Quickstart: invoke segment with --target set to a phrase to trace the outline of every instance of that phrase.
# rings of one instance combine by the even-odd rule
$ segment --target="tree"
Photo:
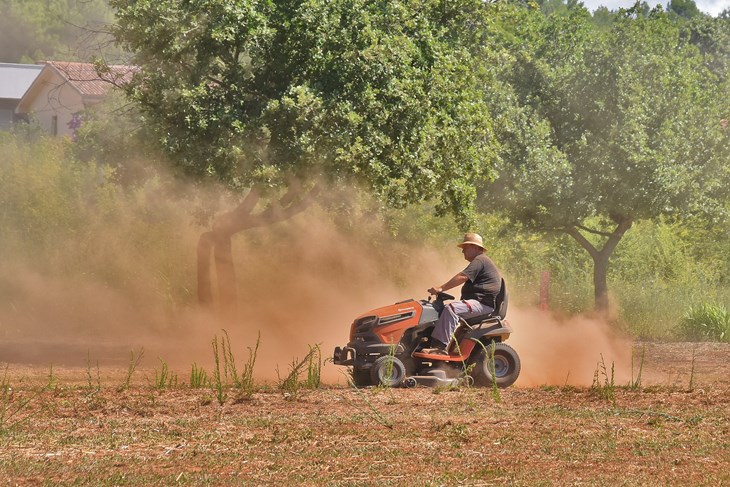
[[[698,17],[702,15],[694,0],[670,0],[670,1],[667,7],[667,11],[675,14],[680,17],[687,19]]]
[[[682,28],[659,9],[645,16],[639,6],[621,13],[608,30],[596,28],[585,11],[574,10],[566,17],[533,18],[542,34],[534,45],[519,52],[507,73],[519,103],[502,114],[500,137],[504,144],[498,178],[481,192],[482,205],[501,208],[513,219],[538,230],[568,233],[591,256],[594,264],[594,290],[597,310],[605,311],[608,306],[607,272],[611,255],[625,233],[639,219],[680,218],[693,213],[723,217],[730,138],[723,121],[729,112],[726,81],[708,68],[709,59],[690,43]]]
[[[244,229],[286,218],[305,207],[313,180],[339,182],[355,179],[370,188],[385,204],[397,207],[423,200],[434,200],[440,212],[450,212],[468,222],[476,193],[473,182],[490,177],[496,150],[485,87],[492,83],[492,68],[473,55],[476,50],[488,48],[475,38],[485,5],[479,0],[444,1],[336,0],[293,1],[207,0],[113,0],[109,3],[117,9],[116,37],[140,69],[128,92],[141,106],[169,154],[189,174],[201,180],[216,179],[243,193],[253,187],[237,208],[217,220],[211,232],[202,236],[199,251],[200,298],[210,300],[208,262],[211,249],[215,252],[221,298],[229,305],[234,299],[230,245],[232,235]],[[297,181],[277,204],[257,213],[255,204],[268,188],[288,187],[288,181]]]

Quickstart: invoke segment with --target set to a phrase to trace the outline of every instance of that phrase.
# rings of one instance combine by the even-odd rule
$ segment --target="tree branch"
[[[606,232],[598,230],[593,229],[589,227],[582,225],[578,223],[574,223],[573,226],[577,228],[593,234],[602,236],[606,237],[610,237],[613,233],[614,232]]]

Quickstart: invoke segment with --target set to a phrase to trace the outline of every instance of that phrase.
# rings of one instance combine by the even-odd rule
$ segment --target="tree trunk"
[[[259,200],[259,193],[255,190],[251,190],[236,208],[231,211],[217,216],[213,225],[213,229],[202,234],[197,246],[198,300],[202,306],[211,307],[213,303],[211,268],[211,259],[215,264],[219,303],[219,316],[227,323],[234,323],[237,318],[236,274],[232,251],[232,237],[237,233],[246,229],[271,224],[288,219],[302,211],[309,206],[318,192],[317,185],[305,192],[298,184],[292,184],[287,192],[277,201],[270,202],[264,210],[254,214],[254,210]]]
[[[237,317],[237,301],[235,269],[232,253],[231,236],[223,234],[224,235],[217,235],[214,246],[214,259],[218,285],[218,291],[220,304],[219,313],[224,323],[234,323]]]
[[[214,232],[210,231],[202,234],[199,240],[197,248],[197,279],[198,301],[202,306],[212,306],[213,301],[210,265],[210,257],[212,253],[215,237]]]
[[[600,252],[595,256],[593,257],[594,267],[593,281],[594,287],[594,303],[595,308],[599,313],[604,314],[608,312],[609,306],[607,279],[608,264],[610,255]]]
[[[623,236],[631,227],[633,223],[632,218],[627,216],[613,216],[612,218],[617,224],[616,228],[611,232],[603,232],[594,230],[578,224],[572,225],[563,229],[573,238],[590,254],[594,264],[593,282],[594,286],[594,302],[595,310],[600,314],[606,316],[609,309],[607,278],[610,257]],[[580,232],[580,229],[607,238],[602,248],[598,249]]]

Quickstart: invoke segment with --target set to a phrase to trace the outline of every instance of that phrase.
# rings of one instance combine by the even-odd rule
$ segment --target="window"
[[[56,136],[58,133],[58,116],[54,114],[51,118],[51,135]]]

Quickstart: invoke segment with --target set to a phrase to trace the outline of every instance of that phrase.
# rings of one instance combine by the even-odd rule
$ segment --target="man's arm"
[[[468,276],[462,272],[460,272],[453,277],[443,285],[439,287],[433,287],[427,290],[431,295],[436,295],[439,293],[453,288],[463,284],[469,280]]]

